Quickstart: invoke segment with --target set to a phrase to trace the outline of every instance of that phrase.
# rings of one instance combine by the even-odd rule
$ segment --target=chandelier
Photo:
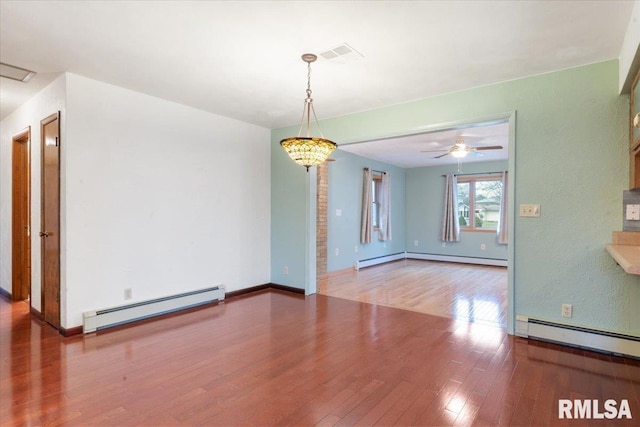
[[[322,134],[313,105],[312,92],[310,88],[311,63],[316,61],[317,57],[315,54],[306,53],[302,55],[302,60],[307,63],[308,72],[307,87],[306,92],[307,96],[304,101],[302,119],[299,131],[297,137],[286,138],[280,141],[280,144],[294,162],[305,167],[308,172],[310,166],[316,166],[326,161],[328,157],[336,148],[337,144],[325,138]],[[311,113],[320,132],[320,137],[311,137]],[[306,122],[306,137],[301,135]]]

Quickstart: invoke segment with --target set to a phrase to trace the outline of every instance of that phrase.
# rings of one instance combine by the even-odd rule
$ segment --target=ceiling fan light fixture
[[[302,120],[299,131],[298,136],[294,137],[286,138],[280,141],[281,146],[295,163],[305,167],[308,172],[310,166],[316,166],[326,161],[328,157],[337,147],[336,143],[325,138],[320,130],[320,137],[311,137],[311,112],[319,130],[320,128],[313,105],[310,86],[311,63],[317,60],[317,56],[314,54],[307,53],[302,55],[302,60],[307,63],[308,73],[307,89],[306,90],[307,97],[304,101]],[[306,137],[301,136],[303,127],[306,125]]]
[[[466,157],[469,151],[469,147],[466,145],[462,139],[458,139],[455,144],[452,148],[450,153],[454,157],[459,159],[462,158]]]
[[[450,152],[451,155],[456,158],[465,158],[468,152],[466,149],[455,149]]]

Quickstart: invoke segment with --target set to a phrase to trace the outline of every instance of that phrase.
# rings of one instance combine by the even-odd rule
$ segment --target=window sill
[[[463,232],[472,232],[487,233],[491,233],[495,234],[497,233],[497,229],[488,229],[470,228],[461,228],[460,231]]]

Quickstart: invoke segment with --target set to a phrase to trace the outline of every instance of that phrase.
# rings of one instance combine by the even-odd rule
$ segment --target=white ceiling
[[[502,149],[471,152],[461,160],[462,163],[508,160],[508,146],[509,124],[505,122],[453,129],[442,130],[435,132],[398,137],[339,146],[341,150],[404,168],[409,168],[450,164],[455,164],[459,160],[450,155],[438,159],[434,157],[445,153],[459,139],[463,139],[465,144],[471,147],[502,146]],[[422,152],[432,150],[446,150],[437,152]]]
[[[361,111],[472,87],[617,58],[634,4],[629,1],[184,1],[0,1],[0,61],[39,72],[28,85],[0,78],[0,111],[3,118],[61,71],[74,73],[269,128],[298,124],[306,83],[306,64],[299,59],[302,52],[318,53],[346,42],[364,56],[354,62],[319,60],[313,65],[312,88],[319,119]]]

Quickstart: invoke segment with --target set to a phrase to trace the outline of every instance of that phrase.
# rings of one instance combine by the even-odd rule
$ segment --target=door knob
[[[49,233],[45,231],[46,232],[40,232],[39,235],[41,237],[49,237]]]

